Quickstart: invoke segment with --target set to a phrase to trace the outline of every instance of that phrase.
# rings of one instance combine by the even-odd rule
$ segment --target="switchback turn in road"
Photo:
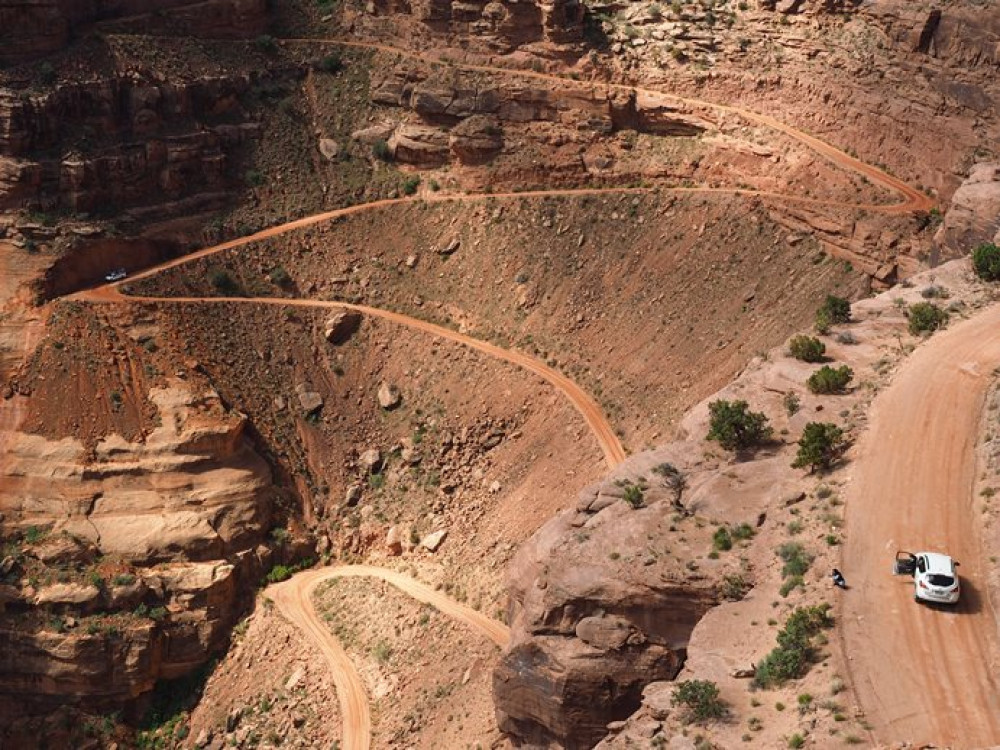
[[[269,591],[282,611],[316,643],[330,664],[343,715],[345,750],[369,750],[371,721],[363,685],[346,654],[317,616],[310,595],[321,580],[339,575],[374,575],[480,630],[500,645],[507,644],[507,629],[404,576],[380,569],[356,567],[306,571]],[[674,96],[663,92],[618,84],[583,83],[559,76],[480,65],[454,65],[462,69],[548,81],[564,86],[586,86],[631,91],[734,114],[789,136],[835,164],[863,176],[902,197],[897,204],[853,204],[763,191],[710,188],[661,188],[674,193],[716,193],[755,196],[783,202],[844,207],[891,214],[930,210],[934,200],[881,170],[863,162],[818,139],[767,116],[736,107]],[[569,379],[530,357],[464,336],[445,328],[386,311],[343,303],[285,299],[183,298],[145,298],[131,301],[182,304],[217,303],[260,304],[311,307],[349,307],[432,333],[524,367],[559,388],[582,414],[598,440],[610,467],[620,463],[625,456],[618,439],[595,403]],[[300,219],[193,253],[132,276],[130,282],[150,277],[166,269],[343,216],[420,200],[431,202],[649,192],[645,189],[605,189],[551,190],[482,196],[433,196],[385,200],[322,213]],[[127,302],[116,284],[73,295],[78,299],[94,302]],[[355,42],[332,41],[332,43],[375,49],[426,60],[425,55],[391,47]],[[962,636],[967,640],[985,629],[982,616]],[[860,683],[870,672],[862,662],[852,670]],[[989,691],[981,692],[977,707],[987,708]],[[890,690],[912,692],[912,685],[893,685]],[[878,611],[880,601],[859,612]],[[852,543],[863,547],[861,533]],[[912,628],[908,632],[910,646],[915,633]],[[310,43],[329,43],[324,40],[304,40]],[[998,721],[993,707],[992,722]],[[859,623],[865,614],[856,614]]]
[[[886,742],[904,740],[963,748],[978,748],[1000,744],[1000,651],[995,614],[989,597],[980,541],[983,519],[974,496],[976,469],[975,450],[985,398],[1000,360],[1000,307],[995,307],[934,336],[905,361],[889,387],[874,400],[869,427],[858,446],[853,478],[848,487],[843,570],[852,588],[844,593],[840,636],[849,672],[861,703]],[[933,607],[913,602],[913,580],[889,574],[895,550],[944,552],[959,560],[963,591],[957,608]]]
[[[583,417],[600,445],[609,468],[613,468],[625,459],[624,450],[615,432],[600,408],[587,393],[568,377],[530,356],[515,350],[508,350],[432,323],[393,312],[367,306],[340,302],[304,299],[219,297],[207,298],[122,296],[116,288],[109,286],[75,295],[76,299],[94,302],[142,302],[164,304],[247,304],[332,309],[350,309],[429,333],[435,336],[452,341],[516,365],[537,375],[563,393]]]
[[[471,608],[454,601],[430,587],[394,570],[360,565],[307,570],[282,583],[273,585],[265,590],[265,596],[270,597],[285,617],[301,629],[320,651],[329,664],[340,705],[343,728],[343,750],[369,750],[371,743],[371,720],[367,696],[363,683],[346,652],[317,615],[312,597],[319,583],[341,577],[360,577],[375,578],[385,581],[416,600],[433,606],[444,614],[468,626],[503,649],[509,641],[509,628]]]

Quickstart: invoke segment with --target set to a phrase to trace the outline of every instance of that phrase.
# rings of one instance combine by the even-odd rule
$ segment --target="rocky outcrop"
[[[403,124],[398,128],[390,139],[388,144],[394,159],[402,163],[428,167],[441,165],[447,162],[449,154],[449,146],[447,134],[433,127],[413,124]]]
[[[959,257],[982,243],[989,242],[1000,243],[1000,163],[978,163],[970,172],[968,177],[952,196],[951,204],[935,237],[943,255],[950,257]]]
[[[639,707],[644,686],[653,681],[673,679],[681,668],[688,638],[696,623],[716,600],[711,582],[689,580],[653,554],[641,560],[619,560],[620,551],[646,549],[650,540],[667,526],[674,511],[669,502],[652,502],[649,507],[633,509],[621,499],[623,489],[612,481],[584,490],[575,510],[565,511],[545,525],[517,554],[510,571],[512,642],[494,673],[494,698],[500,728],[521,742],[546,746],[552,743],[568,749],[590,748],[605,736],[607,723],[626,718]]]
[[[130,441],[111,433],[89,451],[75,438],[54,439],[18,432],[0,434],[0,515],[6,548],[14,550],[0,577],[3,589],[0,625],[0,717],[49,712],[53,706],[68,702],[94,710],[128,709],[160,679],[179,677],[195,669],[225,645],[232,626],[250,602],[253,588],[271,561],[272,551],[261,544],[270,525],[275,492],[269,468],[247,439],[245,418],[224,408],[215,392],[197,392],[179,380],[151,391],[150,398],[159,411],[159,425],[142,440]]]
[[[843,13],[855,8],[861,4],[861,0],[761,0],[760,4],[763,9],[775,11],[785,14],[799,14]]]
[[[585,5],[577,0],[532,0],[526,3],[513,0],[417,0],[407,3],[396,0],[376,0],[374,7],[377,16],[388,16],[403,24],[412,17],[424,30],[429,29],[438,33],[460,35],[473,44],[492,51],[507,52],[525,44],[544,43],[556,45],[573,45],[582,40]]]
[[[881,25],[892,42],[902,50],[939,59],[951,65],[969,69],[994,66],[1000,61],[1000,20],[995,13],[987,13],[977,7],[925,7],[903,0],[878,0],[861,5],[860,10]],[[950,86],[960,88],[965,84],[949,81]]]
[[[157,680],[176,678],[192,671],[225,645],[231,628],[247,605],[252,584],[258,579],[264,559],[245,552],[230,562],[181,563],[140,572],[136,582],[127,587],[60,584],[46,587],[34,596],[15,599],[0,624],[0,717],[9,718],[25,713],[45,712],[53,706],[68,702],[97,710],[127,707],[153,687]],[[16,613],[30,605],[45,612],[45,625],[36,625],[30,615]],[[131,598],[114,590],[132,588]]]
[[[100,0],[85,2],[81,0],[36,0],[18,1],[4,0],[0,5],[0,64],[9,64],[31,59],[60,50],[90,25],[98,21],[105,24],[118,22],[126,29],[133,28],[148,34],[151,27],[170,25],[189,34],[211,38],[228,37],[245,37],[260,33],[266,25],[266,1],[261,0]]]
[[[8,531],[42,526],[92,543],[100,554],[118,556],[134,563],[147,564],[164,561],[217,559],[254,546],[269,526],[272,495],[270,470],[246,439],[244,417],[223,412],[216,393],[195,394],[177,386],[153,391],[150,396],[159,409],[161,425],[141,442],[130,442],[114,434],[99,443],[91,456],[77,439],[50,440],[42,436],[19,433],[9,438],[0,466],[0,511],[4,514]]]
[[[503,151],[505,129],[536,123],[552,123],[595,138],[625,129],[662,136],[697,136],[712,126],[705,118],[664,96],[610,93],[602,89],[573,87],[557,88],[515,80],[486,84],[471,76],[461,75],[421,78],[420,72],[396,70],[372,86],[372,100],[377,104],[402,108],[420,122],[404,122],[395,127],[387,141],[397,161],[423,167],[441,166],[453,158],[462,164],[486,164]],[[379,125],[354,133],[354,139],[367,143],[386,138],[387,125]]]
[[[449,132],[449,145],[452,153],[462,164],[471,165],[487,163],[503,150],[502,128],[497,118],[483,115],[473,115],[460,123]]]

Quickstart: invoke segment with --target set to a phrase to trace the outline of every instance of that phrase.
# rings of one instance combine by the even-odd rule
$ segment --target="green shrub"
[[[681,720],[685,723],[698,723],[724,716],[727,711],[724,702],[720,699],[718,686],[713,682],[705,680],[691,680],[681,682],[674,687],[671,701],[672,705],[682,707],[682,712]]]
[[[729,551],[732,547],[732,537],[728,528],[724,526],[720,526],[713,534],[713,548],[717,551]]]
[[[809,467],[811,473],[817,469],[824,471],[829,469],[837,459],[841,457],[846,449],[848,444],[842,429],[831,423],[822,423],[810,422],[805,427],[802,435],[798,443],[798,452],[791,467],[796,468]]]
[[[945,326],[949,316],[946,311],[929,302],[920,302],[910,306],[907,312],[909,333],[916,335],[926,332],[932,332]]]
[[[821,313],[825,313],[831,323],[847,323],[851,321],[851,304],[847,299],[832,295],[828,295],[823,304],[819,309],[817,314]]]
[[[1000,281],[1000,247],[992,243],[987,243],[981,245],[974,249],[972,256],[974,269],[977,275],[982,279],[986,281]]]
[[[214,269],[209,274],[209,280],[212,286],[220,293],[225,296],[238,296],[241,292],[241,287],[225,269]]]
[[[343,69],[343,62],[339,55],[333,53],[324,57],[317,66],[323,72],[332,74],[338,72]]]
[[[802,748],[805,744],[805,738],[801,734],[797,733],[791,736],[788,740],[788,747],[793,749]]]
[[[284,545],[289,539],[291,535],[287,529],[283,527],[276,527],[271,530],[270,535],[275,544],[280,545]]]
[[[731,535],[735,541],[741,541],[753,538],[756,532],[750,524],[744,522],[739,524],[731,529]]]
[[[414,175],[408,177],[404,180],[401,188],[404,195],[409,196],[415,194],[421,182],[421,177]]]
[[[799,411],[801,407],[801,402],[799,397],[796,393],[789,391],[784,394],[783,399],[783,404],[785,408],[787,416],[791,417]]]
[[[789,350],[792,356],[801,361],[812,363],[818,363],[824,361],[826,348],[825,344],[817,338],[803,335],[799,335],[792,338],[789,343]]]
[[[843,392],[853,377],[853,371],[847,364],[837,368],[825,365],[812,374],[807,381],[806,385],[813,394],[838,394]]]
[[[644,492],[641,486],[635,484],[629,483],[624,488],[623,500],[633,508],[641,508],[644,504]]]
[[[804,588],[804,578],[800,575],[794,575],[785,579],[779,589],[779,592],[782,597],[786,597],[796,588]]]
[[[276,53],[278,49],[278,44],[276,39],[270,35],[264,34],[257,37],[254,41],[254,47],[259,51],[269,55]]]
[[[284,581],[290,578],[294,572],[292,568],[280,564],[274,566],[266,576],[266,581],[269,583],[276,583]]]
[[[24,542],[28,544],[35,544],[42,540],[47,534],[47,530],[43,527],[31,525],[24,532]]]
[[[790,679],[796,679],[804,675],[816,655],[813,640],[822,630],[833,625],[829,603],[815,606],[797,608],[788,619],[783,630],[779,632],[777,637],[778,645],[757,666],[754,682],[758,687],[769,687],[780,685]]]
[[[269,277],[270,281],[275,285],[281,287],[285,287],[291,284],[292,279],[287,270],[280,266],[278,266],[270,272]]]
[[[726,574],[723,578],[719,591],[722,598],[733,601],[741,601],[752,586],[747,582],[741,574],[737,573],[735,574]]]
[[[115,575],[113,579],[113,585],[120,586],[130,585],[135,582],[136,576],[129,573]]]
[[[392,151],[388,144],[384,139],[380,139],[373,144],[372,151],[374,157],[379,160],[384,162],[388,162],[392,160]]]
[[[391,656],[393,651],[390,645],[385,640],[380,640],[374,647],[372,651],[374,657],[379,664],[386,664]]]
[[[55,83],[58,77],[57,72],[50,62],[44,61],[39,66],[39,79],[41,83],[47,86]]]
[[[795,576],[802,576],[808,571],[813,559],[800,543],[796,542],[788,542],[781,545],[777,550],[777,554],[784,563],[782,570],[782,575],[786,577]]]
[[[244,177],[245,181],[247,184],[255,187],[263,185],[264,181],[264,177],[258,170],[250,169],[245,172]]]
[[[709,404],[710,418],[710,429],[706,439],[718,441],[725,450],[742,451],[760,445],[771,437],[772,430],[764,413],[750,412],[746,401],[733,401],[717,400]]]

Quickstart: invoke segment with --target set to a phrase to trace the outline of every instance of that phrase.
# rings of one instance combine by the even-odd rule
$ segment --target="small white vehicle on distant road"
[[[123,279],[127,276],[127,271],[123,268],[119,268],[106,274],[104,278],[106,282],[114,282],[119,281]]]
[[[893,575],[911,575],[914,580],[914,601],[944,604],[956,604],[960,596],[960,581],[956,568],[959,564],[947,555],[934,552],[914,552],[898,551],[893,566]]]

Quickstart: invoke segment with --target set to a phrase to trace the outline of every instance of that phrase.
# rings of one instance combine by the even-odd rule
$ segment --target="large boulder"
[[[330,316],[324,323],[324,335],[327,341],[336,345],[341,344],[350,339],[360,326],[361,320],[361,314],[357,311],[345,309],[337,312]]]
[[[448,134],[442,130],[429,126],[409,124],[402,124],[395,131],[388,143],[393,156],[397,162],[419,166],[438,166],[447,162],[449,153]]]

